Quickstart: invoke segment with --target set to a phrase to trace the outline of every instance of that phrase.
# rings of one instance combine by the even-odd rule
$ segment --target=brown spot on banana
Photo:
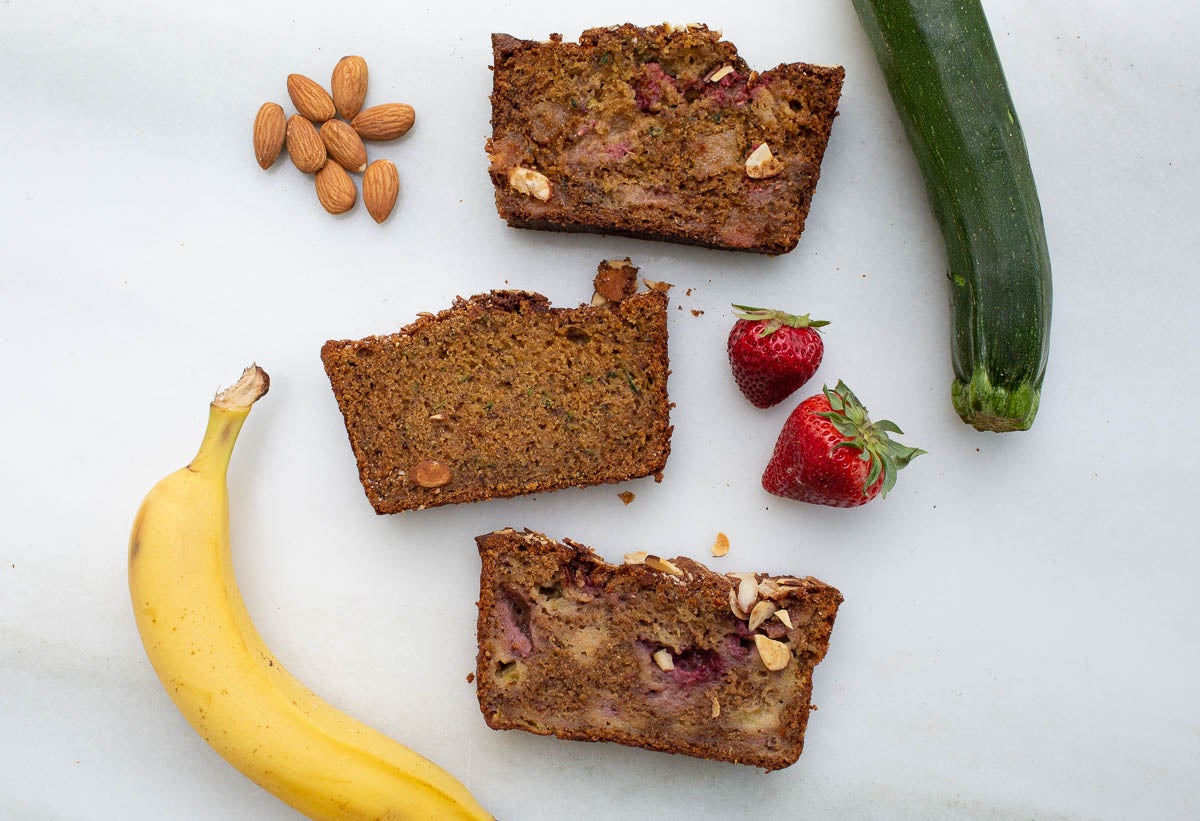
[[[131,566],[140,551],[141,534],[144,518],[144,508],[139,508],[132,529],[129,546],[128,561]]]

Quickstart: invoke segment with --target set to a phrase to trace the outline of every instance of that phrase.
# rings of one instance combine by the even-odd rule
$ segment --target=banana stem
[[[217,393],[210,406],[208,423],[202,442],[196,455],[187,467],[197,472],[215,471],[222,474],[226,472],[238,434],[254,403],[269,391],[270,378],[265,371],[255,364],[244,370],[240,378],[231,386]]]

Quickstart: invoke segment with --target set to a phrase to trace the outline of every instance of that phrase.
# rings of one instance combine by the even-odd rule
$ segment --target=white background
[[[965,427],[950,408],[945,260],[914,161],[849,1],[530,4],[0,2],[0,369],[3,373],[0,571],[0,817],[8,819],[286,819],[294,813],[227,767],[188,727],[157,684],[134,629],[125,580],[127,530],[143,493],[195,452],[211,394],[255,359],[272,374],[272,390],[249,419],[231,469],[235,562],[251,614],[282,661],[320,695],[447,766],[500,818],[1180,818],[1200,815],[1196,479],[1198,241],[1196,133],[1200,133],[1199,13],[1191,3],[985,2],[1030,148],[1054,263],[1055,310],[1049,371],[1037,424],[1028,434],[984,435]],[[797,251],[777,259],[621,239],[510,230],[496,217],[485,163],[491,31],[535,38],[623,21],[702,20],[722,29],[756,69],[791,60],[844,64],[847,82],[807,229]],[[814,713],[802,761],[782,773],[487,729],[465,676],[474,668],[475,534],[510,525],[576,538],[612,559],[636,548],[693,556],[720,568],[818,575],[845,593],[828,659],[816,671]],[[324,340],[387,332],[454,299],[505,285],[541,291],[561,305],[587,300],[598,260],[629,255],[648,277],[675,282],[670,324],[675,435],[665,478],[379,518],[369,508],[317,353]],[[809,391],[843,377],[877,417],[893,418],[928,455],[916,460],[887,499],[853,511],[822,509],[768,497],[757,482],[784,417],[802,396],[766,412],[748,406],[733,387],[723,352],[731,302],[766,303],[829,319],[826,360]],[[320,209],[310,182],[284,160],[264,174],[251,154],[250,122],[265,99],[285,104],[288,72],[326,79],[345,53],[365,55],[372,75],[368,103],[412,103],[418,124],[404,140],[368,148],[398,164],[403,190],[394,216],[380,228],[359,208],[338,219]],[[718,530],[732,540],[727,559],[707,557]]]

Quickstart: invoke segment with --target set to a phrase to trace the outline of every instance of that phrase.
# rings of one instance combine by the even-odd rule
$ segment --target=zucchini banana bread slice
[[[736,47],[703,25],[638,27],[628,24],[584,31],[576,45],[553,34],[548,42],[521,40],[506,34],[493,34],[492,136],[486,143],[498,212],[513,227],[606,233],[776,255],[794,249],[804,228],[841,92],[845,69],[801,63],[785,64],[759,74],[738,56]]]
[[[602,304],[571,309],[553,308],[544,295],[521,291],[497,291],[456,301],[448,311],[424,315],[395,334],[325,343],[320,354],[344,420],[366,496],[378,514],[619,481],[650,475],[659,479],[670,450],[666,294],[652,290]]]
[[[776,770],[793,764],[801,754],[810,708],[813,668],[825,656],[841,593],[815,578],[774,577],[762,574],[719,574],[690,559],[630,554],[622,566],[608,564],[587,547],[568,540],[557,542],[535,532],[507,529],[476,537],[482,563],[478,621],[477,693],[484,718],[493,729],[517,729],[574,740],[605,741]]]

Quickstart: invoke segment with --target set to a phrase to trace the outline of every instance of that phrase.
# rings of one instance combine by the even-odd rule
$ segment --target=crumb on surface
[[[635,493],[628,491],[624,491],[617,494],[618,498],[620,498],[624,505],[629,505],[636,497]]]
[[[632,264],[629,256],[622,259],[604,260],[599,265],[593,283],[595,291],[601,295],[607,302],[617,302],[634,295],[638,289],[637,275],[640,269]]]

